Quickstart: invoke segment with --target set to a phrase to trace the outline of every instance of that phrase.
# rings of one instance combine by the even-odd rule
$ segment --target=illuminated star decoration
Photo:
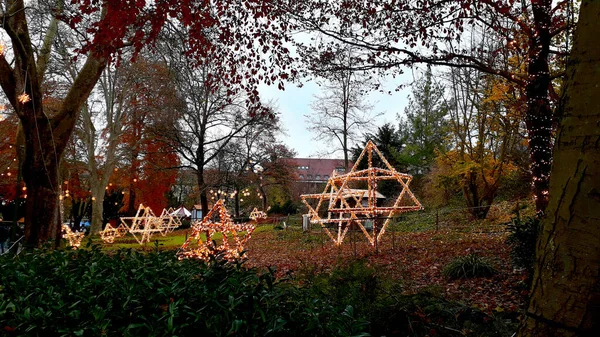
[[[28,102],[30,101],[30,97],[27,93],[23,93],[17,97],[18,101],[23,104]]]
[[[323,193],[302,195],[301,199],[308,209],[311,223],[319,223],[336,246],[341,244],[351,224],[356,224],[366,237],[372,246],[381,239],[390,221],[395,215],[405,212],[421,210],[422,206],[408,187],[412,179],[412,175],[396,172],[371,140],[366,145],[350,172],[340,175],[332,174],[325,188]],[[381,195],[377,191],[377,185],[380,180],[393,180],[399,183],[401,190],[392,206],[377,206],[377,197]],[[358,190],[350,188],[350,183],[363,181],[368,184],[367,190]],[[383,164],[383,168],[373,166],[373,154],[378,156]],[[319,214],[320,207],[328,202],[326,217]],[[365,156],[368,162],[368,168],[360,170],[358,168]],[[337,231],[336,236],[327,228],[326,224],[334,224]],[[377,233],[377,218],[386,218]],[[373,232],[371,233],[363,226],[367,222],[373,224]],[[310,205],[307,199],[317,199],[316,208]]]
[[[113,243],[115,238],[117,235],[117,229],[113,227],[109,224],[107,224],[104,230],[100,231],[99,234],[102,240],[106,243]]]
[[[73,232],[69,226],[64,224],[62,226],[62,237],[67,239],[69,243],[69,245],[77,249],[80,245],[85,233],[81,232]]]
[[[99,234],[100,235],[102,240],[106,243],[114,243],[115,238],[121,237],[125,236],[128,231],[127,228],[126,229],[122,223],[118,227],[114,228],[111,224],[107,224],[104,230],[100,231]]]
[[[181,222],[178,216],[172,215],[175,211],[172,207],[168,209],[163,209],[163,210],[160,217],[162,222],[161,226],[164,230],[164,234],[172,232],[181,225]]]
[[[131,233],[139,244],[143,244],[149,242],[152,235],[157,233],[165,236],[165,230],[162,225],[163,219],[159,217],[156,217],[150,207],[145,207],[140,203],[137,213],[134,217],[121,217],[121,224],[128,229],[129,233]],[[127,225],[127,221],[131,221],[131,226]]]
[[[254,224],[234,224],[221,199],[217,201],[213,207],[202,220],[197,222],[192,225],[192,233],[177,253],[178,259],[193,258],[208,261],[216,256],[220,256],[227,260],[231,261],[239,259],[244,248],[245,243],[250,239],[251,235],[255,228]],[[221,244],[216,244],[212,237],[217,233],[222,233],[222,240]],[[205,241],[202,240],[203,234],[207,236]]]
[[[249,218],[254,221],[255,221],[259,219],[263,219],[267,218],[266,212],[260,211],[255,207],[250,214]]]

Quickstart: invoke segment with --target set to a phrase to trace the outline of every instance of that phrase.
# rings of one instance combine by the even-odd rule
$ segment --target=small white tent
[[[172,216],[181,217],[179,218],[189,217],[191,216],[191,212],[186,209],[186,208],[182,206],[171,213],[168,215]]]

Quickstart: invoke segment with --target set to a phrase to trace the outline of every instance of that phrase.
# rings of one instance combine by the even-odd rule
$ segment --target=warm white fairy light
[[[208,261],[216,256],[220,256],[228,260],[234,260],[239,259],[244,248],[245,243],[250,239],[251,235],[255,228],[254,224],[234,224],[224,205],[223,200],[220,199],[201,221],[197,222],[192,225],[192,233],[177,253],[178,259],[193,258]],[[217,233],[222,233],[222,241],[218,246],[212,238]],[[203,233],[207,235],[206,240],[202,240]],[[212,221],[215,216],[218,216],[218,221]],[[191,246],[197,244],[194,248]]]
[[[352,168],[347,174],[337,175],[334,171],[328,181],[323,193],[302,195],[301,199],[308,209],[311,222],[320,224],[326,233],[337,246],[341,244],[351,224],[356,223],[373,247],[378,239],[380,240],[393,216],[403,212],[421,210],[422,206],[411,191],[408,186],[412,179],[410,175],[397,172],[388,162],[372,141],[369,141]],[[381,207],[377,205],[377,185],[379,180],[396,180],[402,187],[401,191],[393,206]],[[387,217],[380,229],[379,233],[371,235],[362,224],[367,220],[374,221],[382,216]],[[349,182],[367,181],[368,187],[366,191],[349,189]],[[328,201],[328,218],[320,218],[319,209]],[[374,167],[372,162],[374,152],[384,164],[385,168]],[[368,156],[368,169],[356,170],[366,154]],[[335,223],[337,232],[336,236],[324,225],[328,223]],[[404,196],[408,196],[413,204],[401,206],[400,204]],[[317,204],[314,208],[308,203],[307,199],[318,199]],[[348,199],[354,200],[354,206],[350,206]],[[365,197],[367,202],[367,206],[362,206]]]
[[[70,246],[77,248],[79,247],[84,236],[84,232],[73,232],[68,225],[63,224],[62,227],[62,233],[63,233],[62,237],[68,240]]]
[[[251,220],[255,221],[259,219],[263,219],[267,218],[266,212],[260,211],[255,207],[252,211],[249,217]]]
[[[106,243],[113,243],[115,239],[117,233],[116,228],[112,227],[112,225],[108,224],[107,224],[104,230],[100,231],[99,234],[102,240]]]
[[[20,103],[24,104],[30,101],[31,100],[29,95],[28,94],[24,92],[25,93],[20,94],[17,98]]]
[[[134,237],[139,244],[143,244],[149,242],[152,235],[157,233],[162,234],[164,230],[161,225],[163,220],[158,217],[156,217],[150,208],[140,204],[134,217],[121,217],[121,223]],[[131,227],[126,223],[131,220]]]

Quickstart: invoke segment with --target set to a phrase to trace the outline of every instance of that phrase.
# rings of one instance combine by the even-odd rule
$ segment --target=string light
[[[67,239],[69,243],[69,245],[75,248],[76,249],[79,247],[84,236],[84,232],[73,232],[70,227],[64,224],[62,226],[62,233],[63,233],[62,237]]]
[[[109,224],[107,224],[104,230],[100,231],[99,234],[100,235],[102,240],[106,243],[114,243],[115,238],[121,237],[125,236],[127,232],[127,228],[121,224],[116,228]]]
[[[266,219],[267,217],[266,213],[262,211],[260,211],[255,207],[250,214],[249,218],[254,221],[255,221],[259,219]]]
[[[192,233],[177,253],[178,259],[193,258],[208,261],[218,256],[230,261],[236,260],[240,258],[245,244],[250,238],[255,228],[254,224],[234,224],[224,205],[223,200],[219,200],[201,221],[197,222],[192,225]],[[217,233],[222,233],[222,241],[220,245],[216,244],[212,237]],[[206,240],[202,240],[203,232],[207,235]],[[212,220],[218,215],[218,222]],[[193,242],[198,245],[192,247]],[[243,231],[246,234],[242,235]]]
[[[152,235],[157,233],[163,236],[172,231],[181,225],[181,222],[172,215],[172,209],[167,210],[163,209],[161,215],[157,217],[153,212],[150,207],[145,207],[141,203],[134,217],[121,217],[121,226],[130,233],[131,233],[139,244],[143,244],[149,242]],[[130,220],[132,224],[130,228],[126,222]]]
[[[17,97],[18,101],[23,104],[24,104],[30,101],[31,100],[29,95],[27,93],[23,93]]]
[[[371,245],[375,246],[376,240],[380,240],[393,216],[403,212],[414,211],[424,209],[408,187],[412,179],[411,175],[397,172],[389,163],[373,142],[369,140],[351,170],[346,174],[338,175],[333,171],[322,194],[309,194],[301,195],[302,202],[307,206],[311,223],[320,224],[326,233],[336,246],[341,245],[350,226],[355,222],[368,240]],[[393,206],[381,207],[377,205],[377,186],[379,180],[395,180],[401,185],[402,189]],[[372,220],[374,227],[376,218],[383,216],[387,217],[378,233],[369,234],[363,223]],[[367,190],[357,190],[349,188],[349,183],[363,181],[367,181],[368,186]],[[373,167],[373,151],[379,157],[385,168]],[[328,202],[327,210],[328,214],[327,218],[322,218],[319,214],[320,207]],[[368,164],[368,169],[357,170],[366,153]],[[329,223],[335,223],[337,232],[336,236],[325,226]],[[411,205],[399,205],[406,195],[411,199]],[[314,208],[308,203],[307,199],[316,199],[318,204]],[[355,201],[353,207],[348,203],[348,199]],[[365,195],[367,205],[363,206]]]

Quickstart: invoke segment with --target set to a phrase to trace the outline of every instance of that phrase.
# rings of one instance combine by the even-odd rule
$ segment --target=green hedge
[[[130,250],[121,250],[109,254],[93,248],[76,250],[37,250],[21,253],[18,257],[0,256],[0,336],[221,336],[346,336],[361,335],[367,328],[367,324],[355,318],[352,306],[337,306],[329,300],[303,291],[287,282],[276,282],[272,272],[261,273],[235,265],[214,261],[209,265],[196,261],[178,261],[172,252],[142,253]]]

